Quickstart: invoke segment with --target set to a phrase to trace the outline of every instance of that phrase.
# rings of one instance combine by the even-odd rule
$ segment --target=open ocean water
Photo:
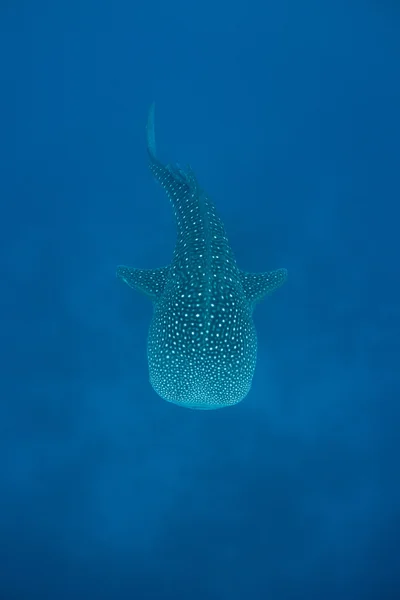
[[[0,510],[0,600],[397,600],[400,596],[400,355],[399,232],[400,210],[400,4],[394,0],[212,1],[131,2],[118,0],[1,0],[0,5],[0,271],[1,275]],[[162,401],[149,385],[145,343],[152,312],[151,302],[115,279],[115,268],[122,263],[145,268],[163,266],[171,261],[176,229],[168,199],[149,174],[145,143],[146,112],[155,99],[157,143],[162,161],[190,163],[223,219],[240,267],[251,272],[287,267],[288,282],[257,308],[255,318],[259,341],[257,369],[251,392],[238,406],[218,411],[192,411]]]

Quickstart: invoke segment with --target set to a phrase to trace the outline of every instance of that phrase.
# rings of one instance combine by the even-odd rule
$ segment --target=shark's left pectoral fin
[[[242,285],[247,299],[253,304],[260,300],[265,296],[272,293],[282,285],[287,280],[287,269],[280,269],[264,273],[253,273],[241,272]]]
[[[116,274],[118,279],[119,278],[132,288],[142,292],[154,300],[158,298],[163,292],[169,271],[169,267],[164,267],[157,269],[138,269],[125,266],[118,266]]]

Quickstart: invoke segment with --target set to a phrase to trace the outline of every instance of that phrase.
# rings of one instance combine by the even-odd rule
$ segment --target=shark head
[[[193,277],[182,279],[178,277],[155,306],[148,339],[148,358],[151,383],[156,392],[166,400],[191,408],[202,409],[214,409],[235,404],[244,398],[250,389],[256,362],[257,342],[250,308],[238,283],[232,278],[212,272],[210,277],[202,266],[194,264]]]
[[[144,270],[121,266],[117,270],[117,276],[131,287],[147,294],[153,300],[154,312],[149,331],[147,348],[150,381],[155,391],[165,400],[192,409],[208,410],[231,406],[241,401],[250,390],[256,364],[257,340],[252,311],[259,300],[282,285],[288,275],[285,269],[256,274],[243,272],[238,268],[222,223],[211,200],[201,189],[191,168],[163,165],[156,156],[154,128],[154,104],[150,110],[147,131],[147,144],[151,172],[164,189],[173,207],[177,225],[177,241],[171,265],[153,270]]]

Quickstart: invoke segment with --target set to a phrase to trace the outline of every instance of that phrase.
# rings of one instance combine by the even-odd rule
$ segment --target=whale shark
[[[253,319],[253,312],[258,302],[281,286],[287,278],[287,270],[282,268],[264,273],[248,273],[238,267],[223,224],[212,201],[202,188],[190,165],[184,168],[177,164],[164,164],[157,158],[154,123],[154,102],[149,109],[147,125],[147,149],[151,173],[165,191],[172,206],[176,223],[177,237],[172,259],[169,265],[154,269],[142,269],[125,266],[117,266],[117,277],[134,289],[146,294],[153,303],[153,314],[148,334],[147,351],[150,383],[157,394],[166,401],[191,409],[208,410],[232,406],[244,399],[250,390],[256,365],[257,349],[257,337]]]

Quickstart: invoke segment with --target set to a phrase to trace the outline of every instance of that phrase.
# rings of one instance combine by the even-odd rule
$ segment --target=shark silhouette
[[[171,265],[152,270],[145,270],[121,266],[117,267],[117,276],[131,287],[148,295],[154,303],[154,312],[149,331],[147,349],[150,380],[153,388],[163,399],[188,408],[208,410],[231,406],[241,401],[249,393],[256,364],[257,338],[252,316],[256,303],[283,284],[287,276],[286,268],[264,273],[246,273],[238,268],[223,225],[212,202],[200,187],[192,169],[163,164],[157,159],[154,128],[154,103],[150,108],[147,125],[147,147],[152,174],[165,190],[173,208],[177,226],[177,240]]]

